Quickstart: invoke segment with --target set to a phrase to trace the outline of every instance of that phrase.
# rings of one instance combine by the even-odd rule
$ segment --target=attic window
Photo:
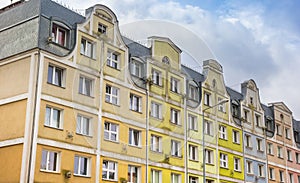
[[[98,32],[102,34],[106,34],[107,28],[108,27],[100,23],[98,25]]]
[[[284,118],[283,114],[280,114],[281,121],[285,120],[284,119]]]
[[[162,60],[162,62],[166,64],[170,64],[169,58],[166,56],[164,56]]]
[[[67,45],[67,38],[69,30],[57,24],[53,23],[52,26],[52,31],[51,38],[52,36],[52,41],[62,46],[66,47]]]

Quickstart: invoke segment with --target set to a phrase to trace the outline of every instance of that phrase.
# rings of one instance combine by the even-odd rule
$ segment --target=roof
[[[226,89],[228,93],[229,94],[231,99],[234,100],[243,100],[243,98],[244,98],[242,93],[238,92],[237,91],[232,89],[233,88],[227,87],[226,88]]]
[[[132,57],[146,57],[151,56],[151,49],[146,47],[141,44],[134,41],[124,36],[122,36],[123,40],[128,47],[129,49],[129,53],[131,56]]]
[[[293,119],[293,127],[294,131],[300,132],[300,121]]]
[[[200,73],[192,69],[187,67],[188,66],[181,65],[181,70],[192,79],[196,82],[198,83],[202,83],[205,79],[204,75],[203,75]]]
[[[268,116],[273,118],[274,115],[273,112],[272,106],[268,106],[264,104],[261,104],[264,111],[265,116]]]

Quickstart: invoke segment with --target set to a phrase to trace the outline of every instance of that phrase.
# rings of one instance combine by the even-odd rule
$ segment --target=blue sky
[[[195,58],[198,64],[192,67],[201,67],[202,61],[208,57],[203,51],[199,42],[204,43],[211,52],[214,59],[218,60],[223,67],[226,85],[231,87],[239,91],[240,85],[243,82],[250,79],[254,79],[260,90],[260,96],[263,103],[268,103],[282,101],[292,110],[296,119],[300,119],[300,83],[298,80],[300,77],[299,67],[300,69],[300,14],[299,10],[300,5],[300,1],[296,0],[266,0],[262,1],[256,0],[247,1],[231,0],[188,0],[184,1],[168,0],[93,0],[84,1],[80,0],[57,0],[60,2],[80,11],[84,12],[85,9],[98,3],[103,4],[111,8],[116,14],[119,20],[121,27],[121,31],[126,32],[126,27],[132,27],[132,25],[137,25],[137,21],[143,22],[144,29],[143,34],[138,33],[136,29],[129,29],[132,33],[130,36],[137,40],[146,38],[141,36],[148,36],[146,33],[156,32],[160,29],[164,33],[176,24],[180,30],[187,29],[191,34],[178,34],[180,38],[174,38],[176,43],[180,45],[182,49],[187,48],[192,57]],[[149,20],[155,26],[153,30],[146,29]],[[10,0],[0,0],[0,6],[6,3],[10,3]],[[197,51],[192,50],[199,45],[200,47]],[[201,50],[203,53],[201,58]]]

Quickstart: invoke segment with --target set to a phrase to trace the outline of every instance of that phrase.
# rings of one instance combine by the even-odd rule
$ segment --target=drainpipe
[[[147,82],[146,85],[146,90],[145,88],[146,94],[146,172],[145,176],[146,182],[144,183],[148,183],[148,179],[149,179],[148,175],[149,163],[149,145],[148,147],[149,141],[149,82]],[[146,76],[149,77],[148,75],[149,71],[148,72],[149,68],[149,64],[146,58]]]
[[[188,178],[187,174],[188,170],[188,146],[187,137],[188,131],[187,122],[188,124],[187,115],[187,99],[186,95],[187,91],[184,96],[183,94],[184,106],[184,133],[185,131],[184,136],[184,142],[185,146],[184,144],[185,157],[184,161],[185,167],[185,181],[186,183],[188,182]],[[186,89],[186,86],[183,87]]]

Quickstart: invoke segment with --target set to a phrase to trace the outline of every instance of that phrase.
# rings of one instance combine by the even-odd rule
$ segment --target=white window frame
[[[181,142],[176,140],[171,140],[171,155],[177,157],[181,157]]]
[[[198,183],[198,179],[199,181],[198,177],[190,176],[189,177],[189,183]]]
[[[268,145],[268,153],[269,155],[273,155],[274,154],[274,150],[273,143],[268,143],[267,147]]]
[[[198,95],[197,97],[198,94],[197,87],[190,84],[189,87],[189,99],[191,99],[195,101],[197,101]]]
[[[292,151],[288,149],[287,150],[287,160],[292,162],[293,160],[292,155]]]
[[[274,168],[269,168],[269,179],[271,180],[275,180],[275,175]]]
[[[77,120],[76,133],[79,134],[88,136],[92,136],[92,132],[91,128],[92,122],[92,118],[84,116],[85,115],[78,114],[77,116]],[[83,124],[86,123],[88,124]]]
[[[218,98],[218,103],[220,103],[218,106],[218,111],[225,113],[226,113],[226,110],[225,103],[222,103],[221,102],[221,101],[225,100],[219,97]]]
[[[280,136],[282,136],[282,128],[280,124],[275,124],[276,128],[276,134]]]
[[[285,133],[286,139],[291,139],[290,130],[290,128],[285,128]]]
[[[208,164],[214,164],[214,159],[213,150],[209,149],[205,149],[205,163]]]
[[[224,168],[228,168],[228,155],[223,153],[220,153],[220,167]]]
[[[120,94],[119,88],[109,85],[106,85],[105,91],[106,90],[105,96],[105,100],[108,104],[109,103],[116,105],[119,105],[119,92]]]
[[[232,130],[232,137],[233,143],[240,144],[240,132],[236,130]]]
[[[49,64],[48,68],[47,83],[48,83],[61,87],[65,87],[65,76],[66,70],[63,68],[50,64]],[[51,71],[50,72],[50,67],[53,70]]]
[[[89,177],[90,175],[90,170],[91,168],[90,165],[91,167],[90,163],[90,159],[91,158],[78,155],[75,155],[74,160],[74,175],[81,176]],[[82,164],[82,160],[86,160],[87,163],[85,168],[86,173],[82,173],[81,170],[82,166],[85,166],[83,165]],[[76,171],[76,165],[78,162],[77,169]],[[78,161],[75,160],[78,159]]]
[[[171,91],[176,93],[180,93],[180,87],[179,83],[180,83],[179,79],[177,79],[173,77],[171,77],[171,80],[170,87],[171,85],[170,89]]]
[[[180,174],[172,173],[171,174],[171,183],[181,183],[181,175]],[[176,181],[176,177],[177,179],[179,181]]]
[[[69,30],[67,28],[63,27],[60,25],[56,23],[53,23],[52,25],[51,36],[53,40],[53,42],[57,43],[57,44],[62,46],[65,47],[67,46],[67,42],[69,34]],[[59,39],[59,34],[62,33],[64,34],[64,39],[62,44]]]
[[[219,125],[219,138],[222,139],[227,140],[227,127],[223,125]]]
[[[130,93],[130,110],[137,112],[142,112],[142,97],[139,96],[132,93]]]
[[[138,61],[134,60],[131,60],[131,66],[130,64],[131,68],[131,74],[137,77],[141,78],[142,76],[143,69],[142,67],[142,63]]]
[[[136,166],[132,165],[128,165],[128,178],[127,182],[128,181],[127,183],[132,183],[139,182],[141,181],[141,177],[140,173],[141,175],[140,171],[141,167]],[[134,173],[136,173],[136,181],[134,181]]]
[[[259,151],[263,152],[264,151],[263,140],[263,139],[258,138],[256,139],[257,141],[257,151]]]
[[[98,32],[102,34],[106,34],[107,32],[107,26],[103,24],[99,23],[98,24]]]
[[[162,172],[159,170],[151,169],[151,183],[162,183]],[[157,175],[158,177],[158,182],[156,182],[155,176]]]
[[[237,157],[234,157],[234,170],[237,171],[241,171],[241,159]]]
[[[95,43],[85,38],[81,38],[80,51],[81,54],[90,58],[95,59]]]
[[[54,128],[61,129],[63,128],[63,111],[62,109],[54,108],[56,107],[46,106],[45,117],[45,122],[44,124],[45,126]],[[55,111],[59,112],[58,113],[58,118],[60,118],[56,121],[52,118],[55,116],[53,116]],[[50,112],[50,114],[47,113]],[[49,115],[49,120],[48,118]]]
[[[249,117],[249,113],[251,113],[247,110],[244,110],[244,120],[248,123],[250,123]]]
[[[198,130],[198,123],[197,116],[191,115],[193,114],[188,114],[188,118],[189,130],[199,131]]]
[[[279,173],[280,183],[283,182],[284,182],[285,178],[284,177],[284,171],[280,170],[279,169]]]
[[[289,173],[289,183],[294,183],[293,174],[294,173]]]
[[[40,168],[41,171],[54,172],[59,172],[60,170],[60,152],[49,150],[43,149],[42,152]],[[44,154],[46,157],[43,158]],[[54,157],[55,156],[57,157]],[[55,159],[52,159],[53,158]]]
[[[141,132],[142,131],[131,128],[129,128],[129,134],[128,141],[130,146],[142,147],[141,146]]]
[[[213,123],[207,120],[205,120],[205,127],[204,131],[206,135],[213,136]]]
[[[253,174],[253,165],[252,161],[246,160],[246,173],[249,174]]]
[[[261,127],[261,116],[257,114],[255,114],[255,124],[257,127]]]
[[[211,93],[205,92],[204,93],[204,105],[209,106],[213,105],[212,104],[211,97]]]
[[[260,164],[258,164],[258,176],[260,177],[264,177],[265,176],[264,171],[265,167],[264,169],[264,165]]]
[[[160,136],[156,136],[158,135],[151,134],[151,141],[150,150],[155,152],[162,153],[162,137]]]
[[[181,124],[180,121],[180,111],[176,109],[172,108],[171,109],[170,111],[171,115],[171,123],[173,124],[180,125]]]
[[[79,92],[80,94],[92,97],[94,94],[94,79],[92,79],[82,75],[80,75],[79,80]],[[88,89],[89,87],[89,91]]]
[[[103,160],[102,172],[102,179],[105,180],[117,181],[118,179],[118,163],[113,161]],[[114,178],[110,178],[109,176],[110,174],[114,174]],[[104,176],[104,172],[106,172],[106,177],[103,177]],[[108,166],[103,166],[106,165]]]
[[[120,67],[120,54],[114,51],[109,50],[107,53],[107,64],[106,62],[107,66],[108,66],[115,69],[119,69]]]
[[[151,116],[158,119],[162,119],[162,104],[155,102],[152,101],[151,104]]]
[[[110,140],[108,141],[118,142],[119,140],[119,125],[117,124],[106,121],[104,123],[104,140]],[[114,140],[112,139],[112,135],[116,137],[116,140]],[[112,127],[113,125],[116,131],[114,131],[113,132]],[[109,135],[108,136],[108,137],[107,139],[105,134]],[[107,128],[108,126],[108,130]]]
[[[297,165],[298,164],[300,164],[300,153],[296,152],[295,153],[295,157]]]
[[[247,134],[245,134],[245,142],[246,148],[252,148],[252,140],[251,135]]]
[[[189,144],[189,159],[194,161],[198,161],[198,146],[193,145]]]
[[[277,157],[279,158],[283,158],[283,148],[281,146],[277,146]]]
[[[162,86],[162,73],[159,71],[155,69],[152,69],[152,78],[153,84],[160,86]]]

